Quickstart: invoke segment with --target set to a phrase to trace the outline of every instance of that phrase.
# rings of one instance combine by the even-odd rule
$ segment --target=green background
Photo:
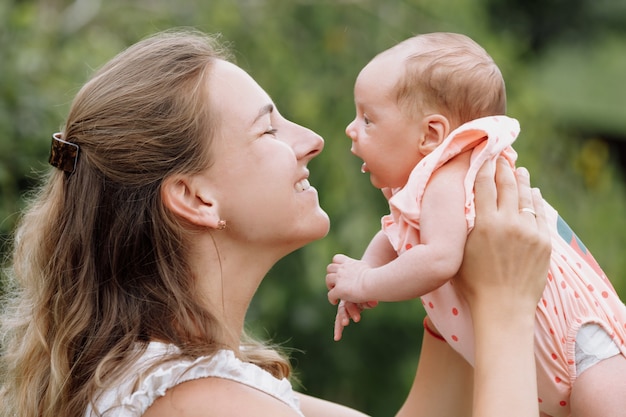
[[[321,203],[331,217],[332,230],[326,238],[299,250],[276,265],[262,285],[248,314],[250,332],[292,349],[293,362],[303,391],[347,404],[373,415],[390,415],[397,411],[408,391],[418,358],[423,310],[419,301],[385,304],[366,314],[362,323],[348,327],[340,343],[331,341],[335,308],[327,303],[324,281],[325,266],[338,251],[358,258],[379,225],[379,217],[387,212],[385,201],[360,172],[360,161],[350,154],[344,128],[354,115],[352,88],[357,73],[375,54],[412,35],[432,31],[453,31],[467,34],[483,45],[499,64],[507,81],[510,115],[521,120],[522,133],[516,145],[520,163],[531,170],[532,181],[579,235],[609,276],[623,299],[626,295],[626,233],[624,171],[626,141],[626,0],[438,0],[384,1],[358,0],[238,0],[232,1],[100,0],[0,0],[0,242],[5,250],[25,196],[45,170],[51,134],[60,128],[74,95],[92,72],[122,49],[155,31],[182,26],[221,33],[234,51],[239,65],[246,69],[273,98],[283,115],[320,133],[326,140],[325,152],[310,164],[312,184],[319,190]]]

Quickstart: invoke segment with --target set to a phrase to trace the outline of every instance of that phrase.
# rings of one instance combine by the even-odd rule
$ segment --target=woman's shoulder
[[[302,416],[297,411],[267,393],[248,385],[233,380],[213,377],[209,377],[187,381],[168,390],[165,395],[157,399],[144,413],[142,417],[210,416],[226,417],[248,415],[261,416],[289,417]]]
[[[299,410],[299,404],[288,379],[278,379],[256,365],[241,361],[231,350],[220,350],[209,356],[194,358],[180,357],[178,349],[172,345],[156,342],[151,342],[136,363],[128,369],[122,383],[101,393],[96,400],[96,408],[100,412],[111,410],[111,415],[128,416],[142,416],[155,402],[160,405],[154,410],[168,410],[167,415],[175,415],[167,406],[172,405],[189,407],[188,411],[204,409],[209,406],[216,406],[221,403],[236,402],[230,406],[243,407],[247,404],[235,404],[239,402],[246,402],[248,396],[261,394],[270,402],[275,402],[278,406],[285,405],[293,410]],[[86,416],[91,416],[93,410],[89,410]],[[249,402],[255,404],[252,397]],[[206,402],[206,407],[199,407]]]

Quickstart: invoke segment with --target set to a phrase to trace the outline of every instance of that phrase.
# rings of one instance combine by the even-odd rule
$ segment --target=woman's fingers
[[[512,167],[504,157],[501,156],[497,158],[496,163],[495,180],[497,188],[497,203],[498,211],[503,210],[518,210],[519,205],[518,192],[518,182]]]
[[[550,254],[550,235],[543,203],[539,191],[531,189],[528,171],[521,168],[515,173],[505,159],[499,159],[496,163],[486,163],[478,173],[475,191],[476,217],[474,228],[469,235],[465,250],[465,255],[458,279],[458,287],[472,305],[479,304],[489,293],[507,298],[513,294],[519,299],[524,298],[531,307],[540,295],[545,283],[545,275]],[[490,166],[496,166],[495,177],[488,178]]]
[[[521,213],[525,213],[530,218],[536,218],[536,213],[535,206],[530,186],[530,177],[528,172],[525,168],[521,167],[516,170],[516,174],[518,189],[518,201],[519,199],[518,208]]]
[[[481,198],[475,198],[475,207],[477,215],[477,221],[483,216],[488,216],[488,213],[493,211],[496,209],[497,193],[494,181],[495,169],[495,163],[488,159],[478,171],[475,182],[475,195],[480,195]],[[485,213],[479,217],[478,213]]]
[[[477,215],[477,221],[495,216],[498,211],[515,209],[516,211],[520,203],[518,199],[518,181],[514,172],[508,161],[503,157],[498,157],[495,162],[491,160],[486,161],[478,171],[475,182],[475,194],[480,195],[480,198],[475,199],[475,207]],[[529,186],[528,191],[525,201],[532,207],[532,200]],[[525,184],[529,185],[529,179],[526,177]]]

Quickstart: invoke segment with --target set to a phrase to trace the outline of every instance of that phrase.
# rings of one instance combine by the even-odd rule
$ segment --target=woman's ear
[[[217,229],[220,225],[220,219],[218,211],[217,202],[213,197],[207,187],[201,187],[197,178],[188,176],[179,175],[170,177],[164,180],[161,187],[161,197],[165,206],[177,216],[197,226],[213,228]]]
[[[450,132],[450,124],[448,120],[445,116],[438,114],[433,114],[425,117],[422,122],[423,124],[423,135],[419,144],[419,151],[424,155],[431,153],[436,147],[440,145]]]

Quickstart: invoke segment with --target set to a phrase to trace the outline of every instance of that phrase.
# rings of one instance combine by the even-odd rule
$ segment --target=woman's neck
[[[196,281],[197,288],[205,302],[208,310],[217,317],[225,326],[227,345],[237,351],[243,333],[245,316],[251,301],[260,283],[280,256],[271,256],[268,251],[260,248],[252,248],[248,245],[239,245],[231,240],[219,236],[215,238],[200,239],[191,255],[191,265]]]

